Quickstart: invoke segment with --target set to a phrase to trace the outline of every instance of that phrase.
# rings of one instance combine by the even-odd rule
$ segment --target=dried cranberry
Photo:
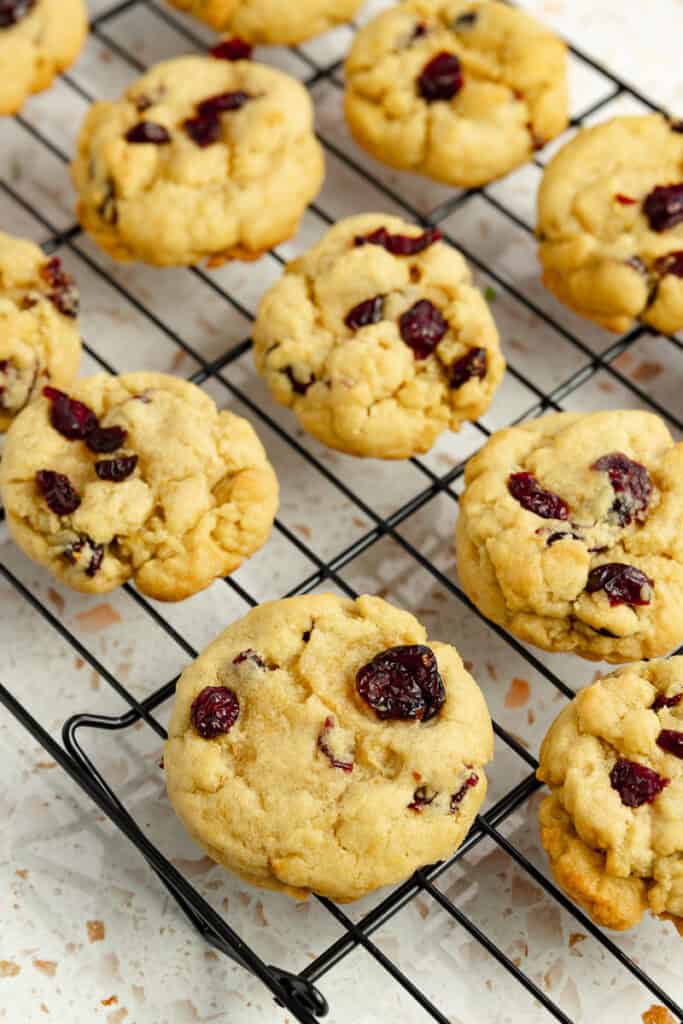
[[[640,606],[649,604],[651,600],[651,588],[655,584],[642,571],[631,565],[620,563],[606,563],[591,570],[588,576],[586,591],[590,594],[604,589],[611,606],[626,604],[633,606]]]
[[[652,710],[657,711],[664,708],[671,708],[676,706],[683,701],[683,692],[668,698],[662,694],[658,694],[652,706]]]
[[[612,769],[610,775],[611,786],[619,793],[622,803],[628,807],[639,807],[646,803],[652,803],[663,789],[670,784],[670,779],[662,777],[656,772],[648,767],[624,758],[619,758]]]
[[[69,480],[67,476],[50,470],[41,470],[36,473],[36,484],[51,511],[59,516],[66,516],[71,514],[81,505],[81,499]]]
[[[71,398],[66,394],[51,386],[45,386],[42,394],[51,401],[50,422],[56,430],[69,440],[84,440],[98,425],[97,417],[89,407],[77,400]]]
[[[554,531],[547,538],[546,544],[549,547],[556,543],[565,539],[571,539],[579,541],[584,539],[578,534],[572,531]],[[536,531],[537,533],[543,531]]]
[[[99,570],[103,561],[104,551],[104,545],[95,543],[90,540],[90,545],[92,552],[91,558],[84,574],[89,577],[94,577]]]
[[[435,56],[426,64],[418,78],[418,88],[421,96],[429,103],[437,101],[452,99],[461,89],[463,85],[463,76],[460,61],[456,55],[443,51]]]
[[[458,807],[463,800],[468,790],[476,786],[479,780],[479,775],[475,772],[471,772],[462,785],[451,797],[450,806],[450,814],[456,813]]]
[[[125,136],[126,141],[133,144],[146,144],[163,145],[171,142],[171,137],[169,131],[163,126],[152,122],[142,121],[129,129]]]
[[[98,426],[87,435],[86,440],[87,447],[94,453],[103,454],[111,453],[123,446],[127,437],[127,431],[119,426],[103,427]]]
[[[197,107],[197,114],[201,117],[214,117],[226,112],[238,110],[251,98],[249,94],[243,91],[233,91],[215,95],[201,102]]]
[[[628,206],[631,205],[636,205],[637,201],[636,199],[621,193],[616,193],[615,198],[619,204]]]
[[[427,721],[436,715],[446,699],[445,688],[438,670],[436,659],[430,648],[423,645],[405,645],[391,648],[379,654],[358,671],[356,678],[357,691],[363,700],[370,705],[380,719],[415,719],[419,721]]]
[[[653,231],[662,232],[674,227],[683,220],[683,183],[666,186],[658,186],[644,199],[643,210]]]
[[[414,790],[413,798],[410,804],[407,807],[421,814],[422,807],[432,804],[438,794],[435,790],[430,796],[428,786],[421,786]]]
[[[453,26],[456,31],[472,28],[476,23],[478,19],[478,15],[474,12],[467,12],[457,17],[454,21]]]
[[[353,308],[347,315],[344,322],[347,326],[353,330],[357,330],[365,326],[377,323],[381,321],[383,316],[384,296],[379,295],[364,301]]]
[[[654,271],[661,276],[672,275],[683,278],[683,249],[666,255],[657,259],[653,266]]]
[[[232,61],[247,60],[251,59],[253,49],[251,45],[245,41],[237,37],[233,37],[228,39],[223,40],[209,50],[209,55],[217,59]]]
[[[683,121],[674,121],[676,122],[671,122],[670,127],[673,132],[678,133],[683,133]]]
[[[18,22],[28,15],[35,5],[36,0],[0,0],[0,28],[5,28],[10,27]]]
[[[428,25],[424,22],[420,22],[416,24],[412,34],[410,38],[409,42],[413,42],[418,39],[422,38],[427,34],[429,30]]]
[[[185,131],[196,144],[202,148],[204,148],[216,142],[220,136],[221,132],[221,127],[220,122],[217,117],[202,117],[198,116],[186,120],[183,124]]]
[[[342,760],[336,757],[329,743],[329,738],[330,734],[335,727],[335,720],[333,716],[329,716],[325,719],[322,731],[318,737],[317,744],[319,749],[329,760],[332,767],[337,768],[347,773],[353,771],[354,765],[353,760]]]
[[[315,381],[315,376],[310,376],[306,382],[302,382],[295,377],[292,367],[288,366],[283,372],[290,382],[293,390],[296,394],[305,395]]]
[[[238,665],[248,661],[254,664],[261,669],[265,669],[266,667],[265,663],[258,653],[250,648],[239,653],[233,660],[233,665]]]
[[[563,499],[552,492],[544,490],[533,475],[527,472],[521,472],[509,475],[508,488],[511,495],[521,504],[523,508],[543,518],[566,520],[569,515],[569,507]]]
[[[423,299],[417,302],[408,310],[402,314],[399,320],[399,326],[402,339],[413,351],[415,358],[419,360],[427,358],[434,350],[445,334],[448,329],[448,324],[438,309],[429,300]]]
[[[617,496],[611,508],[621,526],[629,525],[633,518],[640,521],[644,518],[644,513],[648,507],[652,491],[652,482],[646,467],[632,460],[622,453],[615,452],[601,457],[592,465],[590,469],[608,472],[610,482]]]
[[[451,371],[450,383],[452,388],[457,389],[473,378],[483,379],[487,372],[487,351],[482,348],[472,348],[453,364]]]
[[[102,480],[112,482],[120,482],[128,478],[134,471],[138,462],[138,455],[130,455],[107,460],[102,460],[95,463],[95,471],[98,477]]]
[[[660,748],[677,757],[683,759],[683,732],[669,729],[666,729],[661,731],[657,739],[657,743]]]
[[[78,560],[77,555],[84,551],[89,554],[89,561],[84,571],[86,576],[92,578],[96,575],[100,568],[104,557],[104,545],[96,543],[88,535],[82,534],[79,539],[66,547],[62,553],[63,557],[73,564],[76,564]]]
[[[212,739],[220,735],[228,733],[238,718],[240,709],[238,697],[233,690],[223,686],[205,687],[191,704],[191,721],[197,732],[205,739]]]
[[[78,290],[72,277],[63,271],[61,265],[61,260],[55,256],[50,259],[41,269],[40,273],[52,290],[47,296],[63,315],[74,318],[78,315],[80,302]]]
[[[399,256],[410,256],[418,254],[443,238],[442,233],[436,228],[429,228],[419,235],[415,236],[409,236],[401,234],[392,234],[383,226],[368,234],[356,236],[355,243],[356,247],[368,244],[382,247],[392,254]]]

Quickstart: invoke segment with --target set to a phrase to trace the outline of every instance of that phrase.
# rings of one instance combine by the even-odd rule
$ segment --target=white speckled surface
[[[289,1019],[261,985],[202,944],[136,851],[11,717],[0,710],[3,779],[0,797],[0,1022],[87,1024],[277,1023]],[[205,361],[213,359],[249,335],[248,313],[281,268],[272,255],[251,266],[234,264],[209,273],[114,266],[81,235],[59,253],[83,289],[83,334],[94,353],[117,369],[154,368],[188,375],[200,364],[168,334],[169,328]],[[657,1001],[499,848],[487,840],[438,878],[436,885],[578,1024],[639,1024],[643,1012]],[[105,23],[100,38],[91,37],[69,79],[26,104],[24,122],[0,120],[0,180],[11,189],[0,188],[0,227],[42,241],[73,224],[73,199],[63,157],[71,151],[88,96],[115,96],[137,73],[123,55],[128,52],[145,65],[191,46],[159,13],[164,7],[139,0]],[[303,905],[241,885],[201,856],[171,814],[164,793],[158,740],[146,726],[120,733],[88,734],[89,752],[143,829],[266,961],[299,971],[341,933],[341,927],[316,900]],[[533,244],[525,230],[477,195],[444,224],[450,236],[553,317],[560,330],[551,330],[497,283],[494,307],[510,362],[533,386],[510,374],[483,424],[496,429],[533,407],[539,391],[555,387],[587,365],[590,352],[604,353],[615,340],[561,309],[539,284]],[[484,689],[494,717],[533,752],[564,698],[546,679],[474,615],[395,539],[388,536],[366,547],[340,574],[353,588],[381,593],[417,612],[434,635],[456,642]],[[388,466],[349,460],[296,435],[334,477],[327,481],[227,388],[215,381],[208,390],[253,420],[280,475],[283,491],[280,521],[311,550],[329,560],[372,529],[372,515],[388,516],[426,488],[430,480],[415,462]],[[434,1001],[451,1024],[539,1023],[552,1019],[431,896],[424,894],[373,935],[375,943]],[[680,42],[683,32],[682,0],[527,0],[522,4],[660,103],[683,114]],[[5,542],[0,548],[1,562],[139,699],[170,680],[188,656],[123,590],[102,600],[67,593]],[[0,582],[0,678],[55,738],[68,715],[87,710],[119,715],[126,703],[6,582]],[[358,949],[319,982],[337,1022],[413,1024],[430,1018],[368,953]],[[324,80],[314,89],[321,135],[387,184],[415,210],[427,213],[450,195],[447,189],[379,167],[354,148],[343,127],[338,87]],[[683,357],[672,341],[644,334],[615,364],[620,373],[679,415]],[[237,582],[259,600],[285,593],[316,572],[314,561],[277,531],[268,546],[236,575]],[[670,926],[650,920],[632,934],[613,939],[680,1003],[683,999],[680,943]],[[455,571],[451,540],[457,505],[447,489],[400,523],[399,533],[449,577]],[[194,599],[162,611],[188,643],[198,648],[247,607],[236,591],[221,582]],[[369,208],[400,209],[334,154],[328,154],[328,179],[318,206],[330,218]],[[561,401],[567,409],[635,405],[641,400],[614,376],[603,369]],[[529,225],[540,169],[530,164],[489,190]],[[484,435],[473,426],[441,440],[421,465],[443,475],[479,446]],[[546,864],[538,846],[534,799],[503,825],[503,834],[542,871]],[[572,61],[572,111],[578,115],[611,93],[613,86],[585,63]],[[267,399],[245,353],[223,375],[290,432],[294,421]],[[493,801],[526,775],[527,765],[500,742],[490,788]],[[539,655],[572,688],[588,683],[597,667],[570,658]],[[304,55],[323,65],[339,58],[351,36],[344,28],[303,48]],[[319,237],[325,221],[310,211],[299,236],[280,250],[286,258]],[[305,79],[312,71],[303,56],[275,50],[261,56]],[[600,110],[596,118],[639,106],[621,97]],[[354,921],[379,901],[377,895],[346,909]],[[89,0],[93,16],[116,6],[111,0]],[[351,502],[334,478],[362,496],[364,510]],[[178,19],[206,41],[212,34],[188,20]],[[583,349],[565,339],[562,329],[573,330]],[[128,295],[116,290],[100,272],[110,273]],[[52,144],[52,152],[29,130],[31,126]],[[85,357],[83,372],[96,369],[96,359]],[[42,222],[22,207],[22,201],[40,211]],[[238,300],[240,308],[227,302],[220,288]],[[154,311],[155,325],[135,303]]]

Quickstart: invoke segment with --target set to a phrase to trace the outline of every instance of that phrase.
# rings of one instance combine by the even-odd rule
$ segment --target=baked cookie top
[[[79,52],[87,31],[86,7],[82,0],[2,0],[0,7],[0,115],[16,113],[30,94],[47,88],[57,74],[71,64]]]
[[[231,572],[266,541],[276,512],[278,491],[276,476],[250,423],[226,410],[218,412],[213,401],[195,385],[163,374],[142,372],[113,377],[102,374],[77,382],[69,395],[50,387],[17,417],[7,435],[0,471],[0,488],[11,533],[23,551],[73,589],[95,593],[109,591],[132,577],[140,591],[159,600],[179,600],[203,589],[216,578]]]
[[[542,745],[538,777],[550,786],[552,794],[541,810],[542,838],[559,881],[604,926],[620,929],[635,925],[647,908],[657,915],[674,915],[683,926],[683,657],[628,665],[581,691],[556,719]]]
[[[323,179],[323,153],[313,134],[312,104],[305,88],[289,76],[273,68],[245,60],[219,59],[209,56],[190,56],[162,62],[130,86],[120,101],[94,103],[84,119],[72,172],[79,199],[78,212],[84,226],[117,260],[140,259],[157,265],[190,264],[206,258],[214,265],[230,258],[252,259],[292,235],[307,204],[317,192]]]
[[[581,131],[548,163],[538,195],[539,254],[547,287],[577,312],[613,331],[624,332],[638,319],[664,332],[674,332],[683,327],[683,125],[657,115],[620,117]]]
[[[463,421],[476,419],[488,406],[505,370],[494,320],[459,251],[444,243],[437,229],[422,229],[385,214],[366,214],[343,220],[330,229],[313,249],[287,266],[284,276],[263,296],[254,330],[255,363],[277,401],[292,408],[304,428],[323,443],[351,454],[384,458],[403,458],[428,450],[443,429],[457,430]]]
[[[484,698],[453,647],[427,640],[425,629],[413,616],[371,596],[352,601],[332,595],[311,595],[263,604],[232,625],[183,673],[178,685],[164,757],[170,799],[187,829],[213,858],[252,883],[302,897],[311,890],[341,901],[353,900],[378,887],[405,879],[414,869],[452,854],[466,833],[487,790],[483,766],[492,757],[492,729]]]
[[[585,657],[616,662],[665,654],[683,639],[683,446],[674,443],[663,421],[650,413],[633,410],[549,415],[496,433],[467,465],[457,527],[458,571],[467,593],[487,616],[526,640],[553,651],[572,651]]]
[[[219,31],[229,31],[250,42],[277,45],[292,45],[311,38],[350,20],[362,4],[362,0],[298,0],[296,4],[284,3],[280,0],[169,0],[173,5],[208,23]]]
[[[59,387],[70,385],[77,373],[81,349],[81,344],[78,326],[79,294],[74,280],[63,271],[59,257],[48,258],[37,245],[0,232],[0,431],[7,430],[14,417],[48,381]]]
[[[535,150],[562,132],[568,124],[566,50],[564,43],[528,15],[495,0],[407,0],[376,17],[357,34],[346,63],[346,115],[355,140],[381,161],[402,169],[411,170],[454,186],[472,187],[485,184],[528,160]]]

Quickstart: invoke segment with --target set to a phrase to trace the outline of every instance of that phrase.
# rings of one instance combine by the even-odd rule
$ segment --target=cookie
[[[304,86],[278,70],[246,60],[224,60],[206,56],[190,56],[163,62],[132,84],[119,102],[98,102],[89,109],[80,132],[72,173],[78,196],[78,215],[82,225],[111,256],[122,261],[137,259],[156,265],[190,265],[206,258],[213,267],[229,259],[251,260],[293,235],[303,213],[321,186],[324,171],[322,151],[314,136],[312,106]]]
[[[50,383],[57,387],[68,387],[75,378],[80,360],[81,344],[78,323],[79,294],[73,279],[64,272],[59,257],[48,258],[35,244],[0,232],[0,432],[7,430],[14,418],[45,384]]]
[[[213,401],[195,385],[170,376],[143,372],[111,377],[101,374],[77,382],[69,395],[50,387],[17,417],[7,435],[0,471],[0,490],[12,536],[26,554],[72,588],[89,593],[105,593],[132,578],[141,592],[158,600],[174,601],[190,596],[235,569],[267,540],[277,508],[278,480],[250,423],[226,410],[218,412]]]
[[[646,911],[673,919],[683,934],[683,657],[635,663],[618,670],[585,689],[560,713],[542,744],[538,777],[552,789],[540,809],[541,837],[558,884],[601,925],[622,931],[638,923]]]
[[[486,793],[484,766],[492,757],[493,733],[484,698],[452,645],[428,641],[424,627],[410,614],[372,596],[352,601],[329,594],[305,596],[263,604],[226,629],[183,674],[179,680],[164,757],[168,791],[174,808],[191,835],[212,858],[252,884],[305,898],[309,890],[342,902],[354,900],[379,887],[401,881],[418,868],[452,854],[466,834]]]
[[[56,75],[71,65],[79,53],[87,31],[86,7],[82,0],[2,0],[0,7],[0,115],[15,114],[30,95],[48,88]]]
[[[538,221],[539,253],[545,286],[577,313],[614,332],[623,333],[640,321],[668,334],[683,329],[683,123],[670,122],[660,114],[619,118],[580,131],[550,162],[544,174],[538,196]]]
[[[441,234],[434,228],[425,230],[385,214],[368,214],[345,219],[333,227],[313,249],[287,266],[284,276],[263,296],[253,333],[255,363],[278,403],[291,407],[304,429],[328,446],[354,455],[402,459],[429,449],[442,430],[457,430],[463,421],[474,420],[487,409],[505,368],[494,320],[460,253],[440,240]]]
[[[361,6],[362,0],[299,0],[294,4],[284,3],[280,0],[168,0],[172,5],[207,23],[219,31],[230,32],[243,39],[253,43],[277,45],[292,45],[311,38],[350,20]]]
[[[549,415],[496,433],[467,465],[456,531],[458,571],[465,592],[486,616],[525,641],[552,651],[571,651],[586,658],[619,662],[663,655],[683,641],[683,445],[674,443],[664,423],[654,414],[633,410]]]
[[[451,186],[474,187],[488,183],[529,160],[533,152],[565,130],[568,120],[566,48],[563,42],[529,16],[496,0],[407,0],[376,17],[357,34],[346,63],[345,112],[354,139],[377,159],[398,169],[416,172]]]

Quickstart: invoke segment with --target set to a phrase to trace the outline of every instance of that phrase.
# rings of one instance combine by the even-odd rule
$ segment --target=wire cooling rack
[[[419,602],[448,605],[438,616],[457,645],[489,676],[486,694],[494,714],[499,776],[466,841],[449,861],[418,871],[408,882],[349,909],[318,898],[316,907],[332,920],[301,970],[269,965],[258,930],[246,940],[210,892],[188,878],[165,846],[176,821],[165,807],[165,832],[136,816],[130,791],[122,795],[88,747],[108,732],[120,750],[147,736],[146,757],[160,746],[176,679],[157,674],[168,658],[144,659],[145,686],[127,684],[71,619],[66,623],[13,547],[5,546],[0,571],[20,604],[25,601],[124,702],[122,714],[78,713],[65,722],[60,743],[8,686],[0,685],[0,701],[138,849],[205,941],[260,978],[295,1019],[311,1024],[329,1010],[323,991],[329,974],[361,949],[372,959],[381,986],[399,986],[409,1008],[401,1019],[453,1022],[448,988],[425,984],[385,929],[396,920],[411,950],[424,946],[426,958],[438,960],[443,922],[465,937],[469,960],[447,962],[447,984],[454,990],[473,972],[478,1020],[611,1020],[605,1006],[579,1011],[568,982],[556,993],[550,974],[540,977],[525,939],[508,940],[493,903],[478,914],[487,897],[481,882],[474,902],[467,895],[467,881],[487,860],[535,892],[519,934],[531,933],[543,915],[572,928],[568,945],[592,942],[593,988],[619,976],[638,1007],[654,1000],[682,1019],[681,988],[667,984],[667,955],[648,973],[654,943],[679,956],[663,925],[644,923],[650,944],[607,935],[554,886],[538,848],[528,843],[537,784],[533,749],[562,700],[573,697],[576,662],[532,651],[480,617],[460,588],[450,560],[450,538],[465,461],[494,429],[555,409],[642,405],[661,414],[678,435],[676,369],[680,372],[681,342],[639,327],[615,340],[558,306],[539,286],[533,253],[533,199],[547,152],[498,184],[460,193],[390,171],[364,156],[348,139],[340,113],[342,57],[350,42],[351,27],[292,51],[270,50],[261,55],[304,80],[314,99],[329,171],[325,190],[307,214],[300,236],[262,260],[258,268],[164,271],[115,267],[87,241],[51,181],[63,179],[80,116],[92,99],[117,95],[129,79],[160,58],[205,47],[212,34],[160,3],[129,0],[110,6],[99,0],[83,57],[54,87],[59,107],[46,94],[1,129],[13,159],[0,184],[3,228],[16,224],[40,239],[47,254],[58,250],[80,281],[87,314],[90,291],[101,295],[116,329],[107,334],[98,318],[85,319],[86,370],[174,369],[250,418],[264,438],[283,485],[283,504],[272,541],[254,564],[181,606],[162,608],[125,586],[118,597],[153,649],[161,635],[185,664],[223,624],[260,600],[329,589],[354,597],[360,589],[383,593],[430,618],[434,608],[419,609]],[[439,228],[466,255],[495,310],[510,367],[496,404],[482,421],[438,442],[432,454],[397,466],[363,463],[327,452],[293,428],[293,416],[270,403],[250,367],[249,325],[259,293],[279,274],[282,264],[342,215],[373,209],[398,212]],[[658,109],[650,100],[580,51],[571,49],[573,126],[621,112]],[[543,714],[527,711],[525,732],[509,709],[523,702],[526,680],[516,676],[504,702],[494,684],[502,665],[529,676]],[[334,524],[329,534],[295,521],[287,490],[302,492],[307,506]],[[182,318],[189,294],[205,313],[203,332]],[[485,963],[496,963],[497,996],[486,1005]],[[443,541],[433,542],[445,518]]]

